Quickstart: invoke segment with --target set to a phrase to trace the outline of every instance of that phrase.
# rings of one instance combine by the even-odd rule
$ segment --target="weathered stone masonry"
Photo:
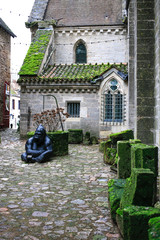
[[[131,85],[134,86],[134,94],[130,88],[131,106],[130,112],[132,109],[135,113],[134,126],[132,125],[134,121],[130,121],[130,127],[135,128],[136,137],[140,139],[145,143],[152,144],[154,141],[154,112],[155,100],[154,91],[155,87],[154,70],[154,62],[155,56],[154,51],[155,47],[154,42],[155,42],[154,29],[154,1],[143,1],[139,0],[135,1],[131,1],[130,6],[129,19],[130,17],[130,51],[131,57],[130,68],[131,72],[129,72]],[[137,107],[133,107],[135,105]],[[134,35],[133,37],[132,32]]]

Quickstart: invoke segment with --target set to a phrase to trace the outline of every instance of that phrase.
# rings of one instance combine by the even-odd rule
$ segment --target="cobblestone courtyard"
[[[11,240],[48,240],[52,239],[59,240],[78,239],[101,240],[117,240],[122,239],[119,234],[117,227],[113,223],[110,217],[110,211],[108,206],[107,189],[107,185],[108,179],[116,177],[114,173],[110,171],[110,166],[103,164],[103,155],[99,151],[98,145],[89,146],[77,145],[69,145],[69,155],[62,157],[55,157],[49,162],[42,164],[24,164],[21,160],[20,156],[24,151],[25,141],[19,140],[19,136],[15,130],[8,129],[1,132],[2,143],[0,145],[0,194],[1,198],[0,205],[0,240],[8,239]]]

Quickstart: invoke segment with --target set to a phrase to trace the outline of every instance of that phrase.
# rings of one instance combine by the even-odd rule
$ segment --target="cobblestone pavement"
[[[122,239],[119,234],[117,227],[113,223],[110,217],[110,211],[108,206],[107,189],[107,181],[111,178],[115,178],[115,174],[109,170],[111,168],[103,163],[103,156],[99,151],[97,145],[90,146],[74,145],[69,145],[69,155],[62,157],[54,157],[52,161],[42,164],[24,164],[19,157],[24,150],[25,141],[19,140],[19,136],[15,130],[8,129],[1,132],[2,142],[0,145],[0,240],[4,239],[15,240],[48,240],[52,239],[61,240],[75,240],[79,239],[100,240],[117,240]]]

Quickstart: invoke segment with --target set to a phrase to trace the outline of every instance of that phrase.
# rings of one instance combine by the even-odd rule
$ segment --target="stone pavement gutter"
[[[2,143],[0,145],[0,240],[8,239],[11,240],[48,240],[52,239],[59,240],[79,239],[100,240],[117,240],[121,239],[117,226],[112,223],[108,202],[108,198],[107,183],[109,179],[116,177],[114,173],[110,171],[110,166],[103,163],[103,157],[99,150],[98,145],[87,146],[79,145],[69,145],[69,155],[61,157],[55,157],[49,162],[41,164],[24,164],[21,160],[20,155],[25,151],[25,141],[20,140],[16,130],[8,129],[1,132]]]

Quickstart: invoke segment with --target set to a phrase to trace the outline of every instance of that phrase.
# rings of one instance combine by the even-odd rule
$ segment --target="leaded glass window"
[[[105,115],[104,113],[105,117],[105,120],[112,121],[112,108],[113,102],[112,104],[113,100],[112,102],[113,98],[112,100],[112,93],[111,95],[110,91],[104,96],[105,98]]]
[[[111,93],[109,90],[108,92],[104,94],[104,121],[109,122],[122,122],[123,118],[123,95],[119,92],[115,93]]]
[[[76,63],[86,63],[87,61],[87,57],[86,48],[84,44],[82,43],[80,43],[76,48]]]
[[[120,85],[117,80],[113,78],[107,83],[105,88],[103,92],[102,99],[102,105],[103,121],[108,122],[122,122],[123,120],[123,94],[121,94],[120,89]]]
[[[114,94],[109,91],[107,92],[109,93],[104,94],[104,121],[111,122],[122,122],[123,118],[123,95],[119,92]]]

